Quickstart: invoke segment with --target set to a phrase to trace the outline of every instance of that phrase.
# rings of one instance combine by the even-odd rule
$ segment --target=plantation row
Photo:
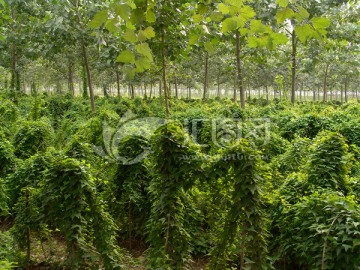
[[[1,217],[0,250],[0,268],[46,266],[52,269],[140,269],[193,269],[193,262],[205,257],[207,269],[359,269],[360,261],[360,162],[360,107],[357,101],[344,104],[335,101],[327,103],[307,102],[293,105],[275,100],[269,104],[263,99],[250,99],[246,109],[228,99],[191,100],[187,99],[170,99],[171,117],[165,121],[164,100],[158,99],[95,98],[97,112],[92,114],[87,99],[56,95],[19,96],[13,101],[4,92],[0,98],[0,213]],[[140,259],[135,259],[134,250],[141,251]],[[158,126],[146,125],[155,119]],[[50,242],[58,243],[52,251]]]

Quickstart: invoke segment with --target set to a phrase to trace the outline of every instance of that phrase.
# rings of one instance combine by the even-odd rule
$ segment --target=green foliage
[[[330,130],[332,124],[331,120],[327,117],[321,116],[314,114],[307,115],[301,116],[298,118],[294,119],[286,124],[286,125],[282,130],[282,136],[288,139],[292,139],[296,136],[310,138],[310,139],[315,138],[318,133],[323,130]]]
[[[223,182],[229,182],[232,189],[229,209],[227,211],[223,227],[219,234],[214,248],[211,253],[212,257],[211,264],[211,269],[227,269],[228,264],[239,267],[240,265],[249,269],[268,269],[269,263],[266,258],[267,254],[266,231],[265,219],[262,207],[260,189],[259,160],[260,152],[253,150],[253,146],[244,139],[223,153],[223,157],[217,163],[214,168],[214,172],[218,175],[223,173]],[[232,248],[235,244],[236,248]]]
[[[293,172],[298,172],[301,168],[306,162],[309,152],[309,147],[311,143],[311,140],[307,138],[296,137],[292,142],[290,146],[284,154],[278,156],[274,162],[274,164],[283,175],[286,176]]]
[[[274,217],[274,221],[277,231],[274,237],[273,247],[277,249],[279,261],[285,261],[287,266],[292,267],[310,269],[316,269],[320,268],[324,260],[324,269],[355,269],[359,264],[359,231],[358,227],[360,220],[360,214],[358,204],[350,197],[345,197],[333,192],[318,193],[316,192],[311,195],[304,198],[295,204],[290,206],[285,206],[280,215]]]
[[[0,121],[10,122],[14,122],[18,119],[19,115],[19,113],[18,109],[15,104],[12,101],[8,100],[3,101],[5,102],[1,102],[0,107],[0,115],[2,120]]]
[[[46,152],[47,147],[51,146],[53,142],[54,132],[52,127],[45,119],[40,121],[23,122],[14,137],[15,153],[16,156],[22,159],[25,159],[39,152]]]
[[[41,208],[44,222],[58,228],[65,236],[68,252],[67,263],[74,269],[80,269],[89,263],[96,264],[96,254],[93,248],[92,241],[93,241],[106,269],[120,269],[118,249],[115,244],[115,226],[109,215],[104,208],[97,196],[93,178],[87,165],[74,159],[66,158],[60,156],[45,173],[44,187],[40,195],[42,203]]]
[[[314,143],[310,148],[309,155],[309,159],[305,170],[308,175],[308,184],[312,186],[312,189],[317,187],[324,188],[346,192],[346,177],[349,173],[352,165],[353,156],[349,152],[349,148],[345,141],[344,137],[337,133],[327,132],[320,133],[315,139]]]
[[[150,184],[151,206],[151,214],[147,225],[148,233],[147,239],[150,245],[148,252],[149,256],[149,266],[153,269],[188,269],[190,261],[191,244],[191,240],[189,232],[186,226],[187,214],[188,212],[186,207],[187,197],[187,192],[192,185],[194,185],[196,179],[193,174],[199,166],[199,161],[193,158],[197,154],[198,148],[189,142],[189,138],[177,123],[170,123],[165,125],[157,130],[154,139],[154,149],[153,159],[155,168],[155,176]]]
[[[15,243],[13,238],[10,232],[2,232],[1,230],[0,235],[0,269],[5,270],[9,270],[14,269],[16,265],[15,261],[19,260],[19,256],[17,255],[20,255],[15,252]]]
[[[112,198],[109,202],[109,206],[116,222],[123,228],[122,232],[122,236],[130,242],[128,246],[132,246],[132,238],[139,239],[143,239],[145,234],[145,224],[149,217],[150,209],[150,200],[148,190],[151,178],[149,174],[148,165],[142,158],[133,164],[128,164],[129,161],[132,161],[140,156],[144,151],[148,151],[149,147],[149,142],[141,137],[127,136],[119,144],[118,154],[124,159],[118,161],[116,172],[113,180],[109,186],[109,192]]]
[[[14,152],[14,148],[10,142],[6,139],[4,134],[1,134],[1,130],[0,133],[0,177],[4,177],[9,173],[10,173],[14,170],[16,161],[15,158]]]

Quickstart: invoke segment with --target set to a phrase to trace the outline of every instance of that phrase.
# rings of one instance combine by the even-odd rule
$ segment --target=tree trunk
[[[82,96],[85,98],[89,97],[88,96],[88,82],[86,73],[86,69],[84,65],[82,68],[82,72],[83,86],[83,92]]]
[[[120,81],[120,75],[117,67],[116,70],[116,76],[117,90],[117,94],[119,98],[121,96]]]
[[[326,67],[324,78],[323,93],[323,102],[326,102],[327,98],[327,80],[329,65],[327,62]]]
[[[342,104],[343,102],[343,91],[344,93],[343,89],[343,85],[341,85],[341,92],[340,93],[341,97],[340,100]]]
[[[152,96],[153,88],[153,84],[151,81],[150,86],[150,93],[149,97],[151,100]]]
[[[191,87],[189,84],[188,93],[188,98],[191,99],[192,98],[192,94]]]
[[[208,82],[208,60],[209,56],[207,51],[205,54],[205,67],[204,80],[204,84],[203,99],[205,100],[207,98]]]
[[[238,84],[240,92],[240,98],[241,108],[245,109],[245,95],[243,85],[243,80],[241,64],[240,51],[240,35],[239,31],[236,31],[236,52],[237,70],[237,74]],[[236,96],[234,93],[234,102],[236,102]]]
[[[147,98],[147,86],[145,82],[144,85],[144,98]]]
[[[218,72],[217,79],[217,97],[220,97],[220,72]]]
[[[175,80],[174,84],[175,90],[175,96],[177,100],[179,97],[178,86],[177,77],[175,74]]]
[[[317,101],[316,100],[316,91],[314,87],[313,89],[313,102]]]
[[[15,44],[13,45],[12,56],[12,60],[11,77],[10,88],[11,90],[15,90],[15,89],[17,78],[16,79],[17,71],[16,73],[17,67],[17,48]]]
[[[96,110],[94,98],[94,94],[93,90],[92,81],[89,64],[87,50],[85,43],[84,39],[82,42],[83,55],[86,72],[88,85],[89,89],[91,106],[92,112],[96,112]]]
[[[165,107],[166,117],[169,117],[170,113],[169,106],[169,101],[167,85],[166,80],[166,68],[165,49],[165,31],[163,28],[162,32],[161,41],[161,48],[162,62],[162,70],[163,82],[165,97]]]
[[[296,60],[297,46],[296,48],[297,43],[295,30],[293,30],[292,33],[291,38],[292,36],[292,75],[291,94],[291,101],[294,105],[295,102],[296,88]]]
[[[346,104],[348,101],[348,90],[347,92],[348,85],[348,81],[346,77],[345,82],[344,88],[345,100]]]
[[[266,79],[265,89],[266,93],[266,98],[268,104],[269,102],[269,93],[268,86],[268,82]]]
[[[136,98],[135,97],[135,92],[134,85],[132,84],[130,84],[131,98],[132,99]]]
[[[71,96],[75,96],[75,91],[73,75],[73,63],[69,57],[68,68],[68,86],[69,92],[73,95]]]

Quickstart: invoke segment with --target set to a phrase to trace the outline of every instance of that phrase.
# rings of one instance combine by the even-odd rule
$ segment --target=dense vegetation
[[[89,97],[92,109],[96,110],[93,96],[165,96],[166,114],[171,112],[169,101],[172,96],[189,98],[230,97],[235,101],[239,100],[243,108],[248,97],[291,99],[293,103],[297,100],[338,100],[345,101],[358,95],[359,76],[360,4],[358,0],[264,0],[260,1],[232,0],[215,1],[207,0],[120,0],[0,0],[0,85],[13,90],[14,95],[20,92],[33,93],[40,91],[63,93],[68,92],[73,95]]]
[[[0,262],[2,269],[40,265],[54,269],[65,265],[70,269],[92,269],[102,266],[106,269],[132,269],[137,266],[147,269],[195,269],[193,262],[201,261],[210,269],[358,269],[360,261],[360,177],[359,149],[360,145],[360,107],[357,101],[346,103],[298,103],[294,105],[276,100],[266,105],[266,100],[252,99],[245,110],[228,99],[189,100],[184,98],[171,100],[172,118],[153,129],[143,123],[164,117],[164,101],[159,99],[96,98],[97,113],[92,114],[86,98],[75,98],[70,95],[49,95],[45,93],[33,97],[22,95],[13,100],[3,91],[0,103],[1,126],[0,131],[0,207],[2,224]],[[213,121],[226,120],[218,124],[214,140]],[[117,130],[134,136],[118,136]],[[136,134],[138,128],[149,133]],[[195,126],[188,123],[197,119]],[[109,130],[116,135],[108,137]],[[106,154],[101,157],[99,148]]]
[[[199,269],[219,270],[298,269],[360,269],[360,108],[359,104],[360,44],[360,2],[356,0],[264,0],[260,1],[242,0],[0,0],[0,269]]]

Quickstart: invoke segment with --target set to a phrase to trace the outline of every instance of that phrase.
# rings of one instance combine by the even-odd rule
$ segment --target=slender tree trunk
[[[159,83],[159,90],[160,104],[161,104],[162,89],[162,80],[160,80]]]
[[[144,85],[144,98],[147,97],[147,86],[145,82]]]
[[[217,97],[220,97],[220,72],[218,72],[217,79]]]
[[[121,96],[120,81],[120,76],[118,68],[116,66],[116,76],[117,90],[117,94],[119,98]]]
[[[317,89],[317,95],[319,101],[320,99],[320,84],[318,84]]]
[[[89,89],[91,106],[92,112],[96,112],[96,110],[94,98],[94,93],[93,88],[92,81],[89,64],[87,50],[87,48],[85,44],[85,42],[83,39],[82,44],[83,54],[85,67],[87,76],[87,80]]]
[[[344,89],[342,84],[341,86],[341,94],[340,92],[341,97],[340,100],[342,104],[343,102],[343,95]]]
[[[243,78],[241,65],[240,50],[240,35],[239,31],[236,31],[236,52],[237,70],[237,76],[238,84],[240,92],[240,96],[241,108],[245,109],[245,96],[243,84]],[[234,94],[234,102],[236,102],[236,94]]]
[[[268,87],[268,83],[267,79],[265,84],[266,98],[268,104],[269,102],[269,91]]]
[[[313,100],[315,103],[316,99],[316,91],[314,87],[313,89]]]
[[[297,63],[296,59],[297,49],[297,43],[295,30],[293,30],[292,33],[291,38],[292,36],[292,75],[291,94],[291,101],[294,105],[295,102],[296,88],[296,67]]]
[[[85,64],[82,68],[82,72],[83,86],[83,92],[82,96],[85,98],[89,97],[88,96],[88,82],[87,78]]]
[[[204,80],[204,84],[203,99],[205,100],[207,98],[208,84],[208,63],[209,55],[207,51],[205,54],[205,67]]]
[[[179,97],[179,93],[178,84],[177,77],[175,74],[175,80],[174,84],[175,90],[175,96],[177,100]]]
[[[151,99],[152,98],[153,90],[153,84],[151,81],[150,86],[150,91],[149,98]]]
[[[73,95],[71,96],[75,96],[75,91],[73,75],[73,63],[69,57],[68,66],[68,84],[69,92]]]
[[[345,100],[346,104],[348,101],[348,90],[347,92],[348,86],[348,81],[346,77],[345,82],[344,88]]]
[[[328,73],[329,65],[327,62],[326,66],[324,78],[323,93],[323,102],[326,102],[327,98],[327,81]]]
[[[134,85],[132,84],[130,84],[131,98],[132,99],[136,98],[135,97],[135,92]]]
[[[15,89],[17,78],[16,79],[17,71],[16,73],[17,67],[17,48],[15,44],[14,43],[12,50],[12,60],[11,77],[10,88],[11,90],[15,90]]]
[[[167,85],[166,80],[166,68],[165,49],[165,31],[163,28],[162,33],[161,39],[162,47],[161,51],[162,59],[162,70],[163,82],[165,97],[165,106],[166,117],[169,117],[170,113],[169,105],[169,101]]]
[[[238,86],[237,81],[237,76],[234,77],[233,90],[233,99],[235,103],[237,99],[237,84]]]
[[[192,94],[191,87],[189,84],[188,93],[188,98],[191,99],[192,98]]]

